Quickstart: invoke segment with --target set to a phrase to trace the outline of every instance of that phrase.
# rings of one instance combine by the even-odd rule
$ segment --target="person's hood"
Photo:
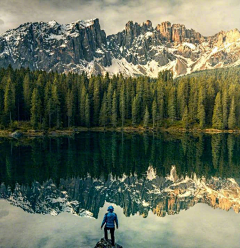
[[[109,206],[107,210],[108,211],[113,212],[114,210],[113,206]]]

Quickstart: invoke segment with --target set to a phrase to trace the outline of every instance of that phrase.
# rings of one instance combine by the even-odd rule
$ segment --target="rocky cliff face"
[[[125,30],[115,35],[108,36],[109,43],[112,46],[110,50],[115,51],[114,55],[113,64],[110,68],[116,72],[123,71],[127,74],[136,75],[140,75],[157,76],[158,72],[165,69],[172,69],[175,77],[200,70],[211,69],[237,65],[240,64],[240,41],[239,37],[240,33],[237,29],[227,32],[222,32],[210,37],[204,37],[199,33],[192,29],[186,29],[185,25],[175,24],[172,25],[170,22],[163,22],[153,29],[151,22],[147,21],[146,23],[141,24],[131,22],[127,23]]]
[[[63,26],[55,21],[51,21],[47,23],[42,22],[28,23],[22,25],[15,29],[6,32],[0,36],[0,67],[7,67],[10,63],[14,68],[27,67],[33,70],[37,69],[49,71],[68,72],[70,71],[80,73],[84,71],[90,75],[109,72],[111,75],[120,72],[127,76],[147,75],[155,78],[160,70],[172,69],[175,77],[200,70],[240,65],[240,32],[236,29],[226,32],[222,32],[210,37],[204,37],[199,33],[192,29],[187,29],[184,25],[165,22],[153,27],[152,22],[149,20],[141,24],[130,21],[126,24],[125,29],[117,34],[106,36],[105,32],[101,30],[98,18],[86,21],[77,21]]]
[[[198,203],[204,203],[214,208],[218,208],[226,210],[233,209],[236,213],[240,213],[240,188],[237,182],[233,179],[222,179],[213,177],[209,179],[192,177],[178,177],[174,166],[168,177],[160,177],[156,176],[154,170],[150,167],[146,177],[140,178],[136,176],[130,177],[124,177],[120,179],[113,179],[110,175],[107,181],[99,179],[91,179],[90,177],[83,179],[76,178],[66,179],[61,179],[58,187],[50,180],[41,185],[35,181],[31,187],[17,185],[13,191],[8,187],[2,184],[0,188],[0,197],[5,198],[13,204],[31,213],[36,213],[57,215],[61,212],[69,212],[76,215],[98,218],[99,209],[104,205],[105,201],[117,204],[123,209],[125,215],[128,216],[140,213],[143,217],[147,217],[149,210],[158,216],[163,217],[168,214],[169,215],[178,214],[182,209],[186,210]]]
[[[84,21],[79,21],[65,25],[61,25],[54,21],[46,23],[42,22],[38,23],[27,23],[13,30],[9,30],[0,37],[0,66],[5,67],[10,63],[14,68],[27,67],[33,70],[39,69],[48,71],[52,70],[56,70],[61,72],[66,71],[74,71],[79,72],[84,70],[88,67],[90,63],[96,60],[103,66],[109,66],[111,63],[110,55],[106,48],[107,44],[106,35],[104,31],[100,29],[99,20],[95,18],[94,20]]]

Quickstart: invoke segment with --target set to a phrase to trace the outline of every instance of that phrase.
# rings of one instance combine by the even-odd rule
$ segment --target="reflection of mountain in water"
[[[139,178],[135,176],[128,177],[124,176],[120,179],[115,179],[109,176],[107,180],[101,179],[93,179],[90,177],[83,179],[77,178],[65,179],[61,179],[58,188],[51,179],[41,185],[35,181],[31,187],[17,185],[13,191],[2,183],[0,190],[0,197],[5,198],[13,204],[31,213],[51,214],[55,215],[61,212],[68,212],[82,216],[91,216],[98,217],[99,208],[103,206],[106,201],[114,203],[122,207],[125,215],[128,216],[138,213],[145,217],[147,216],[149,211],[153,211],[157,216],[161,216],[177,214],[184,209],[186,210],[198,203],[205,203],[213,207],[228,210],[232,208],[237,214],[240,210],[240,188],[237,182],[233,179],[224,179],[213,177],[207,179],[203,177],[198,179],[195,174],[192,178],[186,177],[178,177],[176,171],[175,167],[172,167],[169,177],[160,177],[156,175],[153,168],[149,167],[146,177]]]

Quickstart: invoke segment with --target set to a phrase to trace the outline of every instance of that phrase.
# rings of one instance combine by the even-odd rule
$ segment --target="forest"
[[[71,73],[61,74],[55,72],[33,71],[23,68],[14,70],[11,66],[0,69],[0,129],[19,127],[19,123],[35,130],[58,129],[77,127],[110,127],[114,128],[121,127],[139,127],[156,129],[162,127],[166,128],[173,127],[190,129],[195,128],[203,129],[208,128],[223,129],[238,129],[240,125],[240,67],[205,71],[174,79],[171,71],[164,71],[159,73],[158,78],[141,77],[125,78],[121,73],[110,78],[108,74],[88,77],[85,73],[80,75]]]

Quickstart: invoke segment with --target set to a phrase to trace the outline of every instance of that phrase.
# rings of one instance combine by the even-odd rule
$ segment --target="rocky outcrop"
[[[169,42],[173,42],[177,44],[179,44],[185,41],[188,42],[195,43],[199,43],[202,41],[204,41],[204,37],[199,33],[192,29],[186,29],[185,25],[179,24],[173,24],[173,25],[169,22],[168,21],[157,25],[156,29],[161,35],[163,37]]]
[[[14,131],[16,132],[11,133],[9,136],[13,138],[18,139],[22,137],[23,137],[23,133],[19,131]]]
[[[173,70],[174,77],[200,70],[240,65],[240,32],[236,29],[226,32],[221,32],[213,36],[205,37],[199,33],[192,29],[187,29],[183,24],[172,24],[169,22],[164,22],[153,27],[150,19],[141,24],[131,21],[127,22],[124,29],[116,34],[106,36],[105,32],[101,28],[98,18],[86,21],[77,21],[69,24],[63,25],[53,21],[47,23],[43,22],[27,23],[21,25],[17,28],[6,32],[0,36],[0,67],[6,67],[10,64],[15,68],[28,67],[32,70],[38,70],[65,72],[71,71],[78,73],[85,71],[89,75],[109,72],[111,74],[120,72],[126,76],[133,76],[144,75],[157,77],[159,71],[168,69]]]
[[[102,238],[96,245],[94,248],[113,248],[111,247],[118,248],[123,248],[121,245],[115,244],[115,246],[112,246],[111,244],[111,240],[107,241],[106,240]]]
[[[87,21],[77,21],[73,23],[65,25],[61,25],[54,21],[46,23],[43,22],[29,23],[22,25],[16,29],[7,31],[0,39],[0,49],[2,52],[0,55],[0,66],[4,67],[9,64],[12,64],[13,68],[28,67],[33,70],[39,69],[48,71],[50,70],[69,71],[80,66],[86,67],[85,66],[96,58],[100,61],[103,66],[109,66],[111,63],[110,55],[106,48],[107,41],[105,32],[100,29],[99,19],[94,19]]]
[[[167,41],[171,41],[172,37],[172,28],[171,23],[167,21],[157,25],[156,30],[159,31],[163,38],[164,37]]]
[[[183,41],[186,37],[186,29],[184,25],[178,24],[173,24],[172,28],[172,32],[170,33],[172,33],[171,40],[174,42],[178,43],[182,43]]]
[[[175,67],[175,71],[178,72],[176,73],[180,75],[188,73],[187,72],[187,63],[183,60],[177,58]]]
[[[239,41],[240,39],[240,33],[238,29],[234,29],[226,32],[227,31],[222,31],[218,33],[214,36],[213,36],[211,40],[212,40],[213,44],[219,47],[223,45],[225,44],[223,43],[234,43]]]

